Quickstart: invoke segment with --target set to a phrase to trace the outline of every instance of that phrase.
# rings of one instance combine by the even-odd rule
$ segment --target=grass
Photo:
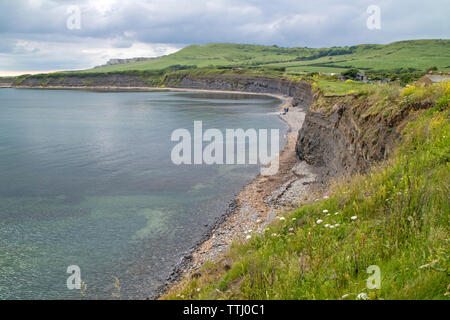
[[[402,141],[392,159],[374,166],[368,174],[354,176],[348,181],[339,181],[333,184],[329,198],[306,204],[279,219],[261,234],[256,234],[247,242],[234,243],[225,259],[230,267],[225,269],[221,263],[207,263],[200,272],[201,276],[185,280],[178,289],[170,292],[165,298],[174,299],[355,299],[363,292],[369,299],[448,299],[450,293],[449,232],[450,135],[449,112],[450,83],[433,85],[430,89],[390,87],[386,85],[365,88],[353,98],[364,102],[370,108],[358,114],[363,118],[367,112],[382,117],[385,110],[372,111],[367,103],[385,99],[391,101],[390,117],[410,109],[410,122],[402,132]],[[377,265],[381,272],[381,289],[368,289],[367,284],[367,267]],[[419,104],[427,106],[431,100],[431,105],[427,109],[413,108]],[[442,105],[436,101],[448,101]]]
[[[362,45],[347,47],[322,48],[318,49],[306,48],[281,48],[274,46],[270,46],[235,44],[219,44],[191,45],[175,53],[147,61],[107,66],[86,70],[82,72],[113,72],[131,70],[161,70],[173,66],[185,66],[203,68],[214,68],[238,66],[248,68],[280,68],[288,74],[304,74],[314,72],[341,72],[350,68],[356,68],[369,72],[385,72],[390,71],[403,72],[424,71],[434,66],[446,72],[450,71],[450,40],[412,40],[392,43],[387,45]]]
[[[323,77],[315,77],[314,79],[320,89],[325,93],[331,95],[343,95],[353,93],[357,91],[367,84],[359,82],[351,81],[344,81],[328,79]]]

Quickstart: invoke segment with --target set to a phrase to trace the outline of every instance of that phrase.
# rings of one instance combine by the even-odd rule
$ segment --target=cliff
[[[159,86],[163,85],[167,87],[213,90],[222,90],[244,92],[268,93],[285,95],[293,97],[293,106],[308,106],[311,102],[311,86],[308,82],[302,81],[296,82],[285,79],[272,78],[255,76],[231,75],[193,76],[182,74],[177,74],[167,75],[161,78],[157,73],[154,77],[145,74],[139,75],[119,73],[93,74],[87,73],[85,74],[63,74],[27,76],[16,80],[15,86],[20,87],[70,87],[74,88],[79,87],[146,87]]]
[[[0,87],[8,87],[12,86],[16,78],[14,77],[0,77]]]
[[[312,103],[311,86],[308,82],[302,81],[296,82],[284,79],[258,77],[250,76],[224,76],[220,77],[214,76],[206,76],[196,77],[187,76],[175,79],[171,78],[166,79],[168,85],[181,88],[207,89],[212,90],[222,90],[246,92],[267,93],[284,95],[293,97],[293,105],[307,108]]]
[[[401,101],[401,97],[386,92],[374,93],[362,92],[357,95],[337,96],[327,96],[320,94],[315,97],[315,101],[307,111],[304,124],[300,131],[296,147],[296,152],[299,159],[305,161],[309,164],[321,168],[322,177],[324,181],[330,177],[335,178],[342,176],[350,176],[356,173],[366,173],[370,167],[376,163],[387,159],[391,157],[406,123],[412,119],[413,111],[430,108],[433,104],[429,101],[423,101],[419,103],[406,104]],[[383,90],[400,91],[395,86],[390,88],[386,86]],[[377,99],[372,98],[378,94]]]

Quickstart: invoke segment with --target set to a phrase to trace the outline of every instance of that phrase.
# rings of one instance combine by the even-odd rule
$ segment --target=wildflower
[[[328,213],[328,210],[325,209],[324,211],[323,209],[323,213]]]
[[[256,223],[260,223],[261,221],[261,219],[257,219],[256,222]]]
[[[285,219],[285,217],[280,217],[280,219],[279,217],[280,221],[284,221]]]
[[[336,227],[340,226],[340,224],[335,224],[334,227]]]
[[[329,196],[324,196],[323,199],[329,199]]]
[[[334,215],[338,215],[339,213],[340,212],[335,212]]]
[[[345,299],[349,297],[349,294],[344,294],[341,298],[341,299]]]
[[[198,291],[196,292],[200,292],[201,289],[199,288],[195,289]]]
[[[335,227],[332,225],[330,225],[329,228],[332,229]]]
[[[292,218],[292,221],[296,221],[297,219],[296,218]]]
[[[328,214],[325,216],[330,216],[332,214]]]
[[[251,235],[247,235],[246,237],[246,241],[247,240],[251,239]]]
[[[369,300],[369,298],[366,293],[362,292],[363,293],[359,293],[357,296],[357,300]]]
[[[321,224],[323,221],[324,220],[318,219],[316,222],[317,224]]]
[[[356,220],[357,218],[357,216],[353,216],[352,215],[351,220]]]
[[[294,231],[294,228],[289,228],[289,231],[292,232]]]
[[[331,225],[329,224],[325,224],[324,227],[327,228]]]
[[[272,233],[271,236],[276,237],[278,235],[276,233]]]

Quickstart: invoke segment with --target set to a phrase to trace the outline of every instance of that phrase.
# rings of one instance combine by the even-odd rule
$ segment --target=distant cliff
[[[13,85],[16,79],[15,77],[0,77],[0,87],[9,87]]]
[[[108,60],[106,64],[105,65],[97,66],[96,68],[102,67],[105,66],[121,64],[138,62],[142,62],[152,60],[156,58],[142,57],[138,57],[136,58],[119,59],[117,58]]]

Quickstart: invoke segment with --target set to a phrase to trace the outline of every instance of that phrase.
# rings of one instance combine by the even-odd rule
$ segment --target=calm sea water
[[[274,112],[279,106],[280,100],[261,96],[172,92],[106,92],[55,90],[0,89],[0,299],[81,298],[80,290],[68,290],[66,285],[68,265],[78,265],[81,269],[81,277],[87,288],[85,298],[110,298],[119,293],[114,280],[119,279],[121,298],[147,298],[163,282],[188,249],[194,245],[226,209],[228,204],[246,183],[251,181],[259,171],[259,166],[239,165],[210,166],[206,165],[173,165],[170,159],[171,150],[176,143],[170,141],[171,132],[179,127],[193,131],[193,120],[202,120],[204,128],[278,128],[283,136],[287,128]]]

